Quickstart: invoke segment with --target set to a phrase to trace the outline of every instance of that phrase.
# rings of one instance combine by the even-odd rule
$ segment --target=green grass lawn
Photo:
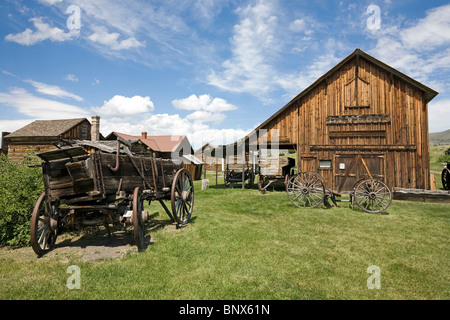
[[[195,207],[192,222],[186,228],[176,229],[169,224],[151,231],[151,243],[144,252],[129,254],[122,258],[82,262],[76,255],[59,259],[47,257],[37,258],[31,254],[24,259],[14,258],[14,250],[0,251],[0,299],[269,299],[450,299],[450,255],[449,251],[450,225],[450,204],[443,204],[393,201],[385,214],[368,214],[356,209],[350,209],[347,203],[340,203],[339,207],[310,209],[300,209],[290,203],[285,192],[277,191],[262,195],[256,190],[241,190],[238,184],[234,189],[214,188],[215,176],[209,175],[211,186],[209,190],[200,190],[201,181],[195,181]],[[70,290],[65,286],[69,275],[66,271],[69,265],[77,265],[81,272],[81,289]],[[372,290],[367,288],[368,266],[377,265],[381,273],[381,288]],[[150,214],[157,220],[169,219],[157,202],[149,207]]]

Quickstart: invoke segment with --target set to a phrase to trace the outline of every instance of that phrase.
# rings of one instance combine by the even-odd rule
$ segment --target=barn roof
[[[264,127],[275,118],[284,111],[288,108],[296,101],[307,94],[329,77],[340,68],[351,60],[356,57],[361,57],[383,69],[388,72],[391,73],[404,81],[417,88],[423,92],[427,103],[433,99],[438,93],[434,90],[417,81],[401,72],[393,68],[381,61],[371,56],[360,49],[357,49],[345,58],[335,66],[300,93],[289,102],[282,108],[256,128],[255,131],[256,131]]]
[[[85,118],[78,118],[74,119],[50,120],[37,120],[21,128],[6,136],[5,139],[20,137],[57,137],[65,133],[71,129],[87,119]]]

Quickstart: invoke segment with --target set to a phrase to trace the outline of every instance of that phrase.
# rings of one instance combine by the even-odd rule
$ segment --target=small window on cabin
[[[87,140],[88,138],[88,129],[87,124],[82,124],[81,129],[81,139],[83,140]]]
[[[319,169],[331,169],[331,160],[319,160]]]

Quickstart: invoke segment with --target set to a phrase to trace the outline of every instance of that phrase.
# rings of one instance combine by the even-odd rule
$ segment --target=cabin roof
[[[37,120],[21,128],[6,136],[5,135],[5,139],[21,137],[57,137],[65,133],[84,121],[89,121],[85,118],[77,118],[75,119],[49,120]]]

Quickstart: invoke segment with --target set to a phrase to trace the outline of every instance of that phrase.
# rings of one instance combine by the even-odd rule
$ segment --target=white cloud
[[[192,113],[187,116],[186,119],[193,121],[208,122],[213,122],[217,124],[222,122],[227,117],[222,113],[216,113],[200,110]]]
[[[427,11],[427,17],[419,20],[413,27],[402,30],[400,37],[402,44],[410,48],[419,48],[424,51],[433,50],[439,46],[450,43],[450,4]]]
[[[145,44],[140,42],[133,37],[123,40],[119,41],[120,34],[115,32],[110,34],[105,27],[101,26],[93,26],[94,33],[89,36],[88,39],[93,42],[106,46],[113,50],[126,50],[134,48],[137,48],[145,46]]]
[[[236,110],[237,107],[229,103],[225,100],[221,98],[216,98],[212,99],[210,95],[205,94],[203,95],[197,96],[193,94],[187,98],[183,99],[175,100],[171,101],[175,108],[179,109],[188,110],[203,110],[211,112],[223,112],[227,111]]]
[[[28,83],[29,83],[35,87],[37,91],[44,94],[61,98],[69,98],[73,99],[77,101],[83,101],[83,98],[75,94],[69,92],[62,89],[58,86],[54,85],[49,85],[41,82],[30,80],[23,80]]]
[[[395,68],[422,82],[429,82],[432,73],[435,79],[439,73],[444,72],[450,68],[449,48],[450,42],[450,22],[448,18],[450,14],[450,4],[427,11],[425,18],[419,20],[414,23],[410,23],[408,27],[402,28],[395,26],[384,26],[380,31],[372,34],[377,37],[377,42],[375,47],[371,52],[374,56]]]
[[[65,80],[73,82],[78,82],[79,80],[76,76],[72,74],[68,74],[68,75],[65,76],[67,77],[64,77]]]
[[[450,119],[450,99],[438,99],[436,100],[432,100],[429,104],[428,112],[429,114],[429,132],[439,132],[444,131],[449,129],[450,127],[448,119]]]
[[[210,84],[229,91],[238,92],[249,92],[256,95],[268,93],[271,89],[271,77],[275,72],[270,62],[271,56],[275,55],[280,45],[277,40],[276,34],[278,18],[275,14],[275,8],[271,3],[259,1],[253,6],[249,6],[237,9],[240,19],[239,24],[234,26],[234,34],[231,40],[232,50],[232,57],[222,64],[224,71],[220,73],[212,71],[208,78]]]
[[[72,30],[66,34],[62,29],[56,27],[52,27],[48,24],[43,22],[42,17],[29,19],[31,20],[37,30],[33,31],[28,28],[24,31],[20,33],[14,34],[9,34],[5,36],[5,40],[17,43],[23,45],[30,46],[42,41],[49,40],[53,42],[61,42],[69,40],[79,36],[79,30]]]
[[[165,113],[161,114],[151,114],[142,118],[136,122],[132,122],[119,118],[114,118],[106,117],[101,119],[101,131],[103,135],[107,135],[113,131],[125,133],[132,135],[139,135],[144,131],[151,135],[186,135],[194,149],[194,150],[199,148],[206,143],[211,143],[215,145],[219,145],[232,143],[242,138],[251,131],[237,128],[221,129],[212,128],[203,122],[184,118],[177,114],[170,114]]]
[[[221,98],[213,98],[209,95],[205,94],[200,96],[192,95],[187,98],[174,100],[173,99],[172,104],[175,108],[185,110],[191,111],[195,111],[187,116],[187,119],[196,121],[209,122],[221,123],[226,117],[223,112],[235,110],[238,108],[225,100]]]
[[[37,0],[40,2],[44,4],[50,5],[54,5],[58,3],[60,3],[64,0]]]
[[[88,112],[76,106],[63,103],[56,101],[35,96],[31,94],[22,88],[12,88],[8,93],[0,92],[0,103],[16,108],[18,112],[24,115],[35,118],[52,120],[53,119],[75,118],[79,118],[88,116]]]
[[[93,108],[93,110],[101,115],[114,116],[129,116],[151,112],[154,110],[154,105],[150,98],[151,97],[134,96],[130,98],[119,95],[115,95],[114,97],[109,100],[104,102],[103,106],[99,108]]]

